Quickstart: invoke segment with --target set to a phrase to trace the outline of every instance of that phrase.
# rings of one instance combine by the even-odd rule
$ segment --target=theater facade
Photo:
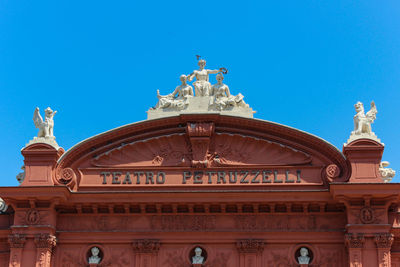
[[[326,141],[311,134],[280,124],[253,118],[253,112],[241,94],[231,95],[222,75],[227,69],[207,70],[200,59],[199,68],[190,75],[181,75],[181,83],[172,94],[164,96],[158,94],[159,103],[148,111],[148,120],[127,125],[96,135],[81,142],[66,151],[57,144],[52,133],[54,112],[48,108],[44,120],[36,109],[34,120],[40,134],[21,149],[24,160],[24,173],[19,175],[20,187],[0,187],[0,196],[3,200],[0,218],[0,266],[24,267],[121,266],[150,267],[264,267],[268,266],[375,267],[400,266],[400,233],[399,184],[387,183],[394,174],[381,159],[385,147],[370,128],[376,114],[375,104],[366,114],[362,105],[356,103],[355,129],[341,151]],[[208,75],[219,73],[217,85],[208,83]]]

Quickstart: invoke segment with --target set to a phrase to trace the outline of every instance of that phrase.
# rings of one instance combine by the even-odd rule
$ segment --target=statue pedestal
[[[303,267],[308,267],[310,265],[308,264],[301,264],[298,266]]]
[[[98,263],[91,263],[90,262],[89,267],[97,267],[98,265]]]
[[[202,267],[204,265],[200,264],[192,264],[192,267]]]

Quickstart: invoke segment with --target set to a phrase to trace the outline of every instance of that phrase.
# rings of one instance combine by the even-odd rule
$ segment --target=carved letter
[[[248,183],[250,182],[246,180],[247,175],[248,177],[249,172],[247,171],[243,171],[240,173],[244,175],[243,176],[241,180],[240,179],[240,183]]]
[[[184,171],[183,173],[183,177],[182,184],[186,184],[188,178],[189,180],[191,177],[191,172]]]
[[[134,176],[135,174],[137,178],[136,184],[140,184],[140,177],[144,175],[144,172],[134,172]]]
[[[255,175],[251,181],[251,183],[261,183],[259,182],[261,181],[257,180],[258,174],[259,176],[260,171],[256,171],[252,172],[252,174],[256,174]]]
[[[146,184],[149,184],[151,181],[151,184],[154,184],[154,173],[152,172],[146,172]]]
[[[121,184],[121,180],[120,182],[119,177],[123,174],[120,172],[113,172],[112,175],[112,184]]]
[[[123,179],[123,184],[132,184],[131,177],[130,179],[130,174],[131,173],[127,172],[124,181]]]
[[[278,180],[277,176],[278,178],[278,171],[274,171],[274,183],[283,183],[283,181],[282,180]]]
[[[163,172],[161,171],[157,173],[156,182],[158,184],[164,184],[165,182],[166,174]],[[161,176],[161,180],[160,178]]]
[[[230,171],[229,174],[229,183],[236,183],[237,181],[237,174],[236,170],[235,172]],[[235,173],[234,174],[234,175],[231,174]]]
[[[295,181],[294,180],[290,180],[289,177],[289,170],[286,170],[285,173],[286,177],[285,175],[285,183],[294,183]]]
[[[216,174],[216,172],[210,171],[206,172],[206,173],[208,176],[208,184],[212,184],[212,175]]]
[[[110,174],[110,172],[101,172],[100,175],[103,176],[103,180],[102,184],[107,184],[107,176],[111,175]]]
[[[271,183],[271,180],[269,180],[269,175],[273,174],[272,173],[272,171],[266,170],[268,171],[263,171],[263,174],[262,183]]]
[[[296,182],[299,183],[301,182],[301,176],[300,178],[301,172],[300,170],[297,170],[297,178]]]
[[[225,174],[226,176],[225,172],[218,172],[217,183],[220,184],[221,184],[221,179],[224,184],[226,183]]]
[[[203,182],[202,178],[203,176],[203,172],[201,171],[195,171],[194,174],[194,182],[192,183],[197,184],[202,184]]]

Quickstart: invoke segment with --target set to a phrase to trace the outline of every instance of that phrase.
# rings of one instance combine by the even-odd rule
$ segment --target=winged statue
[[[45,111],[45,117],[44,121],[40,114],[39,108],[37,107],[34,112],[33,120],[35,125],[35,127],[39,129],[38,136],[39,137],[49,138],[50,137],[54,137],[53,130],[54,126],[54,122],[53,118],[57,111],[53,111],[49,106]]]
[[[359,102],[358,101],[355,105],[356,114],[354,117],[354,131],[351,133],[357,135],[364,134],[371,134],[372,132],[371,125],[374,121],[376,118],[377,110],[374,101],[372,101],[371,104],[371,109],[365,114],[363,103]]]

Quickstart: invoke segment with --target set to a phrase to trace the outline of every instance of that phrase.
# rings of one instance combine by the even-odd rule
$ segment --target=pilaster
[[[263,240],[255,239],[242,239],[237,241],[236,245],[239,253],[239,266],[242,267],[260,267],[262,266],[262,262],[261,255],[264,249],[265,243]]]
[[[51,258],[53,247],[57,246],[56,245],[56,237],[52,235],[46,233],[42,233],[40,234],[36,234],[34,238],[35,246],[36,244],[36,267],[51,267]]]
[[[8,240],[10,247],[10,254],[9,267],[21,267],[22,261],[22,256],[23,250],[26,240],[26,235],[24,234],[11,234],[8,236]]]
[[[378,261],[379,267],[390,267],[391,265],[391,256],[390,251],[394,238],[393,234],[387,233],[377,233],[379,234],[375,234],[374,240],[376,244],[377,248],[378,256]]]
[[[135,266],[140,267],[156,267],[157,265],[157,255],[159,251],[160,247],[160,243],[159,240],[155,239],[137,239],[139,240],[134,240],[133,245],[133,249],[135,253]]]
[[[348,233],[346,234],[345,235],[345,242],[348,249],[349,261],[349,266],[352,267],[361,267],[363,266],[362,261],[362,250],[364,246],[365,240],[364,234],[354,234]]]

